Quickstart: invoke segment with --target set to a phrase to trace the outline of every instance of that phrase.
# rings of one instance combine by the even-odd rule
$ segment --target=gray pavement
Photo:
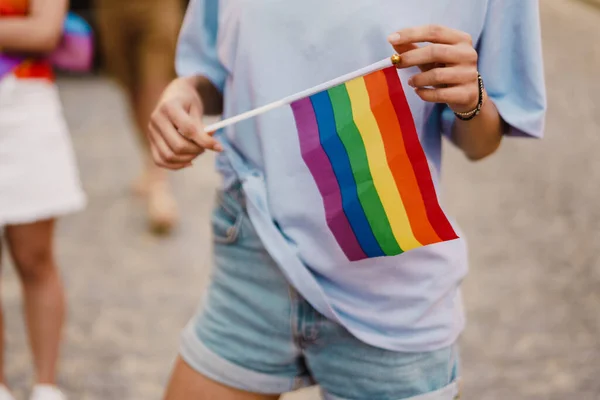
[[[519,399],[530,400],[600,400],[600,209],[598,205],[600,174],[600,102],[596,99],[600,90],[600,13],[595,8],[570,0],[543,0],[542,10],[550,112],[545,140],[507,140],[497,156],[472,165],[448,145],[445,160],[446,201],[470,240],[471,273],[464,285],[469,323],[462,340],[466,398],[481,400]],[[102,79],[62,79],[61,88],[90,204],[86,212],[66,218],[60,223],[58,248],[70,302],[60,380],[74,400],[159,400],[177,349],[179,331],[195,309],[205,287],[210,268],[210,235],[207,221],[217,180],[209,155],[200,159],[192,169],[172,176],[184,219],[178,231],[168,239],[157,239],[145,232],[144,204],[130,194],[130,184],[139,171],[139,160],[124,103],[116,87]],[[7,376],[20,398],[25,399],[32,373],[24,334],[19,286],[11,268],[5,268],[2,293],[7,325]],[[318,400],[315,390],[290,396],[288,400]]]

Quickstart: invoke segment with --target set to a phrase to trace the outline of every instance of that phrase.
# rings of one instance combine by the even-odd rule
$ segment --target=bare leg
[[[165,396],[165,400],[212,400],[216,399],[223,400],[278,400],[280,395],[264,395],[245,392],[236,389],[230,388],[208,379],[195,371],[191,368],[180,358],[178,358]]]
[[[171,18],[173,14],[169,12],[175,3],[179,7],[179,2],[169,0],[139,10],[135,7],[129,7],[124,2],[122,10],[109,6],[115,2],[98,2],[97,13],[98,24],[103,40],[103,47],[109,69],[125,88],[134,118],[143,161],[143,172],[133,187],[137,194],[148,196],[148,217],[152,230],[158,233],[168,233],[175,224],[177,219],[177,209],[175,200],[170,190],[167,173],[154,165],[150,156],[149,145],[146,136],[150,115],[164,89],[174,76],[172,63],[175,44],[180,21],[179,12],[175,11],[175,19]],[[173,36],[165,41],[165,29],[167,36]]]
[[[164,90],[175,76],[173,62],[179,29],[183,18],[182,4],[178,1],[168,0],[148,7],[147,12],[144,16],[141,30],[135,50],[135,82],[131,86],[131,98],[139,132],[142,136],[145,151],[148,210],[148,214],[151,226],[155,233],[165,233],[170,231],[177,221],[177,206],[168,181],[167,172],[155,166],[151,159],[146,135],[149,119]]]
[[[177,221],[177,206],[169,184],[167,172],[161,169],[154,164],[150,156],[146,135],[147,125],[152,111],[168,82],[168,76],[155,76],[143,80],[138,87],[138,91],[135,95],[134,110],[139,128],[137,129],[143,136],[143,146],[144,172],[140,182],[136,185],[138,192],[147,195],[148,217],[152,231],[158,234],[169,233]]]
[[[144,154],[144,173],[138,186],[138,191],[147,195],[148,205],[148,216],[152,230],[156,233],[168,233],[177,222],[177,206],[169,184],[167,172],[155,166],[151,158],[148,142],[146,137],[147,127],[151,114],[162,93],[173,77],[171,69],[165,67],[164,59],[169,51],[163,51],[162,47],[146,43],[141,45],[139,49],[144,49],[144,53],[140,54],[138,79],[135,86],[134,93],[130,94],[141,143]]]
[[[6,234],[7,242],[23,286],[26,319],[30,343],[33,354],[37,383],[46,384],[55,384],[58,356],[65,311],[64,294],[62,285],[54,259],[53,246],[54,219],[30,224],[10,226],[6,228]]]

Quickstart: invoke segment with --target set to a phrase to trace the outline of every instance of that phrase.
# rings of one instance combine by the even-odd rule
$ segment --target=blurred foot
[[[162,235],[169,234],[176,224],[178,219],[177,204],[166,179],[155,180],[149,185],[148,196],[148,216],[150,225],[152,232],[158,235]]]
[[[15,400],[15,399],[8,390],[6,386],[4,385],[0,385],[0,400]]]
[[[66,396],[56,387],[57,386],[52,385],[39,384],[34,386],[33,391],[31,395],[30,400],[67,400]]]

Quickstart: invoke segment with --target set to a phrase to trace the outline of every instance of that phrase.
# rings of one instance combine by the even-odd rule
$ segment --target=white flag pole
[[[306,90],[297,93],[266,105],[210,125],[205,128],[205,132],[209,133],[261,114],[270,111],[279,107],[293,103],[293,102],[339,85],[345,82],[400,63],[400,55],[395,55],[368,66],[326,82]]]

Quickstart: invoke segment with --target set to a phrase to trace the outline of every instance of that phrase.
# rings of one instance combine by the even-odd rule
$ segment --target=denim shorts
[[[459,398],[458,359],[456,346],[425,353],[401,353],[373,347],[358,340],[340,325],[327,319],[320,314],[288,284],[281,271],[265,250],[246,213],[243,194],[238,184],[231,189],[218,193],[216,207],[212,216],[215,263],[211,282],[199,312],[190,322],[182,334],[181,357],[194,369],[203,375],[227,386],[250,392],[265,394],[281,394],[310,385],[319,384],[326,400],[450,400]]]

